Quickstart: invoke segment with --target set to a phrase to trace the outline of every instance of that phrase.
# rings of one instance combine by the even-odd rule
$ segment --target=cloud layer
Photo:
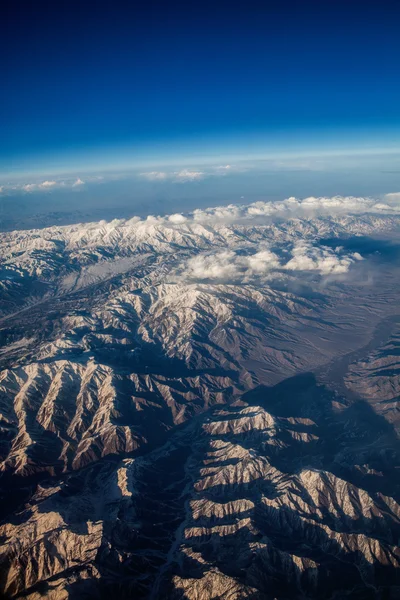
[[[345,249],[347,245],[343,240],[343,248],[339,240],[351,237],[393,233],[393,238],[400,233],[400,194],[393,194],[382,201],[351,197],[288,199],[281,202],[257,203],[197,210],[186,214],[175,213],[164,217],[151,215],[144,219],[137,217],[46,228],[39,231],[14,231],[2,234],[3,246],[10,254],[10,260],[30,273],[32,268],[41,268],[40,257],[31,254],[30,249],[37,250],[39,244],[46,244],[58,251],[56,240],[62,240],[65,252],[78,256],[82,250],[94,256],[140,256],[148,252],[160,259],[160,282],[175,283],[240,284],[269,285],[273,287],[276,281],[289,285],[299,279],[320,283],[321,276],[324,284],[332,278],[341,278],[354,269],[356,280],[361,271],[363,279],[369,268],[368,263],[360,269],[354,268],[363,258],[360,254]],[[332,247],[322,241],[329,238],[338,240]],[[22,255],[9,248],[25,248]]]
[[[371,198],[355,197],[350,196],[346,197],[339,196],[331,197],[308,197],[302,200],[292,197],[282,201],[272,202],[259,201],[246,205],[230,205],[192,211],[193,220],[198,222],[213,221],[219,221],[232,222],[239,221],[271,219],[275,217],[282,218],[307,218],[311,219],[319,216],[326,217],[333,215],[350,215],[366,213],[387,213],[400,212],[400,193],[395,193],[384,196],[383,201]]]
[[[179,235],[191,238],[198,236],[209,238],[228,234],[234,239],[236,226],[240,228],[256,227],[255,235],[272,239],[277,231],[291,241],[308,240],[325,235],[331,235],[338,228],[343,231],[367,234],[373,229],[380,230],[396,227],[400,222],[400,193],[387,194],[383,199],[352,197],[309,197],[302,200],[293,197],[282,201],[220,206],[192,211],[184,214],[179,213],[163,216],[150,215],[145,218],[134,216],[128,219],[115,219],[110,222],[104,221],[84,224],[84,230],[106,228],[109,235],[114,229],[119,236],[131,235],[135,230],[138,234],[155,235],[158,229],[162,230],[162,235],[169,237]],[[360,220],[360,214],[368,217],[366,221]]]
[[[342,248],[338,247],[333,250],[322,246],[317,246],[305,241],[300,241],[292,248],[292,258],[282,267],[286,270],[293,271],[315,271],[323,275],[341,274],[346,273],[354,262],[363,260],[362,256],[357,252],[349,254],[342,254]]]
[[[351,265],[364,259],[359,253],[352,253],[344,254],[341,246],[334,249],[312,244],[311,242],[301,241],[292,246],[289,260],[283,259],[264,245],[252,254],[244,254],[240,251],[224,250],[214,253],[208,253],[200,254],[189,259],[179,269],[179,279],[186,281],[229,283],[246,283],[256,280],[270,277],[272,273],[287,271],[309,271],[322,275],[337,275],[347,273]]]
[[[24,183],[0,186],[0,192],[22,192],[26,193],[50,191],[62,188],[73,188],[80,187],[86,183],[79,177],[75,179],[53,180],[47,180],[31,183]]]
[[[169,180],[177,182],[197,181],[202,179],[207,175],[204,171],[185,169],[181,169],[183,170],[170,172],[160,171],[143,172],[139,175],[150,181],[164,181]]]
[[[180,276],[183,280],[201,281],[226,282],[249,281],[255,276],[264,275],[273,269],[279,267],[279,261],[277,256],[269,250],[265,249],[248,256],[243,256],[232,250],[227,250],[212,254],[201,254],[189,259],[181,271]]]
[[[184,182],[198,181],[208,177],[224,176],[230,173],[237,172],[242,172],[246,170],[245,168],[226,164],[228,165],[222,165],[207,167],[201,170],[197,169],[189,169],[185,168],[177,171],[152,171],[140,173],[140,177],[144,178],[150,181],[169,181],[177,183]]]
[[[289,222],[298,219],[311,224],[314,219],[321,218],[351,218],[362,214],[385,215],[400,215],[400,193],[386,194],[382,199],[355,197],[309,197],[302,199],[292,197],[281,201],[269,202],[260,201],[249,204],[233,204],[202,209],[196,209],[185,214],[179,213],[163,216],[150,215],[144,219],[137,217],[127,220],[118,220],[119,225],[134,223],[138,223],[172,227],[184,227],[186,232],[190,227],[198,225],[206,225],[215,228],[226,225],[230,226],[235,224],[246,226],[253,222],[258,225],[270,225],[276,221]]]
[[[44,190],[49,190],[57,186],[57,182],[55,181],[51,181],[47,180],[40,183],[33,183],[22,186],[23,191],[30,192],[36,191],[39,190],[46,191]]]

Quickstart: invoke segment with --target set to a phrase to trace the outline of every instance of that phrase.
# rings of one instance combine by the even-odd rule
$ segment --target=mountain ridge
[[[399,218],[396,202],[337,197],[222,207],[177,215],[1,234],[0,295],[4,307],[0,324],[0,459],[3,512],[1,530],[1,588],[7,597],[69,599],[117,595],[122,598],[288,598],[394,598],[400,589],[398,540],[400,536],[398,410],[400,383],[398,362]]]

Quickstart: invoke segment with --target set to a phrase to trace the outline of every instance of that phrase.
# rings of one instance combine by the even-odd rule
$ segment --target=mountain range
[[[389,194],[382,199],[345,197],[296,199],[219,207],[180,214],[0,233],[0,495],[0,589],[6,598],[65,600],[78,598],[221,599],[395,599],[400,593],[400,448],[399,443],[400,349],[400,194]]]

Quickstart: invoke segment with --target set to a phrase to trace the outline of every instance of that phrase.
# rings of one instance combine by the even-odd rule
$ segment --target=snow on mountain
[[[296,598],[395,597],[399,588],[398,421],[398,240],[400,214],[397,194],[378,200],[366,198],[314,198],[197,210],[188,214],[85,224],[0,234],[0,319],[0,465],[2,486],[1,588],[9,597],[94,598],[101,594],[124,598]]]

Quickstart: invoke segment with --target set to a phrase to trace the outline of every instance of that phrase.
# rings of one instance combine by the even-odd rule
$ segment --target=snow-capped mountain
[[[8,598],[110,598],[395,598],[400,591],[398,398],[399,392],[398,328],[400,195],[392,194],[381,200],[365,198],[315,198],[198,210],[191,213],[4,233],[0,237],[0,340],[1,492],[3,503],[1,533],[1,588]]]

